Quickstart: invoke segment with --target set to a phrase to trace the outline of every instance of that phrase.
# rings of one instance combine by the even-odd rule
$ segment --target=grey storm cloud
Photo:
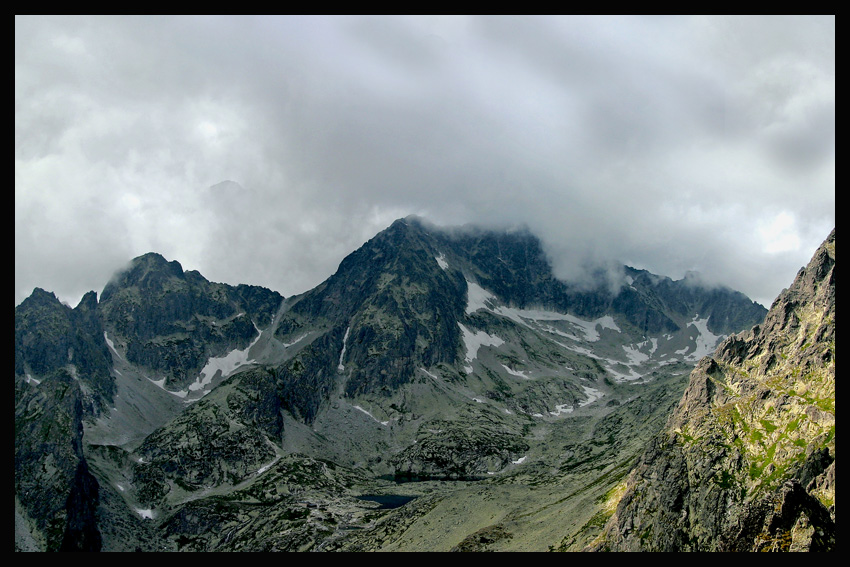
[[[303,292],[331,276],[342,258],[397,218],[416,213],[444,226],[474,223],[489,226],[524,224],[540,236],[561,278],[580,279],[588,266],[627,264],[678,279],[698,270],[705,281],[728,285],[767,305],[787,285],[834,225],[835,17],[487,17],[481,16],[357,17],[50,17],[18,16],[15,20],[15,235],[16,305],[38,285],[73,305],[89,289],[100,291],[113,272],[135,256],[154,250],[215,281],[264,285],[287,295]]]

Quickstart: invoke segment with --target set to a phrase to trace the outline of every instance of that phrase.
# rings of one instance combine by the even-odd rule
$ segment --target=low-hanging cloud
[[[112,272],[132,257],[153,250],[213,280],[267,286],[287,295],[303,292],[332,274],[341,259],[398,217],[416,213],[438,224],[526,225],[541,237],[560,276],[580,280],[588,266],[624,263],[678,279],[691,269],[767,304],[787,285],[834,224],[834,17],[16,17],[16,305],[37,285],[73,302],[89,289],[100,290]]]

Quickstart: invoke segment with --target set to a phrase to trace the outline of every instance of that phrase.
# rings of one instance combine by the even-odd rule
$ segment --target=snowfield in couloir
[[[694,343],[674,352],[659,353],[659,339],[654,337],[635,344],[621,345],[622,357],[612,357],[610,349],[597,351],[593,344],[602,340],[601,331],[606,329],[619,333],[623,332],[610,314],[594,320],[585,320],[575,316],[550,310],[517,308],[503,305],[495,295],[474,282],[467,280],[468,287],[466,313],[471,315],[480,310],[504,317],[534,331],[561,347],[597,359],[616,382],[637,381],[659,366],[682,362],[695,362],[710,354],[725,336],[713,334],[707,327],[708,318],[700,319],[698,314],[688,325],[688,330],[696,329]],[[498,337],[460,325],[467,351],[466,368],[467,374],[472,372],[471,362],[476,358],[480,346],[499,346],[505,342]],[[529,372],[501,365],[507,373],[525,379],[531,378]],[[556,322],[562,325],[560,329],[550,324]],[[673,339],[673,335],[664,335],[668,341]],[[568,325],[565,331],[563,323]],[[566,343],[561,339],[569,339]]]

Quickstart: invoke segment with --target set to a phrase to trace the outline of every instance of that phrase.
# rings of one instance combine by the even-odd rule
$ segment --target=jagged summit
[[[101,300],[107,299],[118,289],[133,286],[145,288],[161,288],[165,281],[172,278],[182,278],[184,274],[182,266],[178,261],[168,261],[160,253],[150,252],[135,258],[123,269],[118,271],[112,279],[104,288],[101,294]]]
[[[64,306],[54,293],[45,290],[39,287],[35,287],[30,295],[22,301],[20,305],[16,307],[16,312],[18,309],[25,310],[31,309],[37,306],[46,306],[56,304],[62,306]]]
[[[35,287],[30,295],[15,308],[18,309],[26,309],[35,305],[45,305],[58,304],[70,309],[72,308],[59,299],[54,292],[44,290],[43,288]],[[92,302],[97,303],[97,294],[93,291],[88,291],[81,299],[76,307],[91,308]]]

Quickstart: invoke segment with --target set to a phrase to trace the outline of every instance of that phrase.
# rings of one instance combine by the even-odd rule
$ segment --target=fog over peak
[[[341,259],[397,219],[416,213],[439,226],[528,226],[542,241],[560,277],[581,280],[587,266],[630,265],[679,280],[691,269],[768,305],[806,262],[835,224],[835,16],[606,16],[602,17],[436,16],[277,16],[273,17],[165,16],[16,16],[15,21],[15,248],[16,306],[39,285],[74,305],[89,289],[99,290],[128,259],[154,250],[213,281],[262,285],[288,295],[304,292],[332,275]]]

